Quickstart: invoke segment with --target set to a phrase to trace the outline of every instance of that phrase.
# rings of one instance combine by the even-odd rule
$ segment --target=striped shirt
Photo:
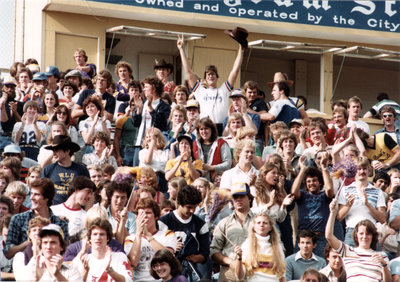
[[[354,194],[355,196],[355,200],[348,213],[345,218],[347,227],[354,228],[357,223],[362,220],[367,219],[374,223],[378,222],[374,218],[366,205],[364,205],[359,189],[356,186],[354,181],[352,184],[343,188],[340,192],[338,199],[338,205],[346,205],[349,195]],[[368,200],[372,207],[376,209],[380,207],[386,207],[385,197],[381,189],[376,188],[371,184],[369,183],[365,190]]]
[[[387,99],[385,99],[375,104],[369,111],[375,117],[377,117],[380,113],[381,109],[385,106],[390,106],[394,108],[396,113],[397,118],[400,118],[400,105],[395,101]]]
[[[337,252],[342,256],[344,265],[346,270],[346,281],[363,282],[382,281],[383,277],[383,269],[382,265],[378,262],[373,262],[372,256],[376,253],[380,254],[388,264],[389,261],[387,255],[383,252],[377,252],[371,249],[367,250],[359,248],[354,248],[342,242]]]

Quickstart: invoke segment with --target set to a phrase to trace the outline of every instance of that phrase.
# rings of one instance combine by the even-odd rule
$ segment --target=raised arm
[[[180,54],[182,65],[185,71],[186,78],[188,79],[189,87],[192,88],[194,88],[193,87],[198,79],[200,79],[198,77],[192,70],[189,62],[184,49],[184,36],[182,35],[178,35],[177,46],[180,53]]]
[[[241,66],[243,59],[244,50],[242,46],[239,43],[239,46],[238,53],[236,58],[232,69],[229,75],[228,80],[229,84],[230,84],[232,88],[237,79]]]
[[[329,215],[325,231],[325,235],[327,240],[332,248],[336,250],[338,250],[339,249],[341,245],[341,241],[336,238],[333,233],[334,229],[334,225],[335,219],[338,209],[337,204],[337,200],[333,199],[330,204],[329,209],[330,207],[330,215]]]
[[[327,197],[332,198],[334,195],[334,191],[333,182],[328,169],[327,167],[329,159],[329,155],[331,155],[327,152],[324,152],[322,156],[321,162],[321,166],[325,188],[325,193]]]
[[[300,190],[301,183],[302,183],[304,178],[306,169],[305,160],[305,156],[301,156],[299,160],[299,166],[300,170],[292,185],[291,192],[291,194],[295,196],[296,199],[300,198],[301,195]]]

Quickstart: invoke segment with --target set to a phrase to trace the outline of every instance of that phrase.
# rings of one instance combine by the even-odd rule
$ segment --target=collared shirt
[[[234,246],[232,242],[240,246],[241,246],[247,237],[247,234],[254,215],[250,209],[244,220],[243,226],[240,222],[235,212],[220,221],[214,230],[213,239],[210,246],[210,251],[211,257],[215,254],[219,252],[234,259],[235,255],[234,250]],[[229,240],[225,239],[229,237]]]
[[[250,184],[250,177],[254,172],[257,176],[259,172],[252,164],[250,169],[247,173],[242,170],[239,166],[239,164],[238,163],[235,167],[229,170],[225,171],[222,175],[220,184],[220,188],[225,189],[231,189],[232,184],[237,183],[245,183]]]
[[[18,245],[24,242],[28,239],[27,233],[28,229],[28,224],[29,220],[35,217],[34,210],[30,210],[25,212],[14,215],[11,219],[6,243],[6,247],[2,250],[6,256],[11,247]],[[62,229],[64,233],[64,238],[67,242],[69,239],[68,225],[66,221],[62,220],[58,217],[49,209],[50,217],[50,222],[59,225]]]
[[[313,252],[311,257],[310,259],[306,259],[302,257],[300,251],[296,253],[295,257],[295,261],[301,260],[306,261],[313,260],[318,261],[318,259],[316,255]]]
[[[300,279],[302,275],[307,268],[312,267],[318,270],[321,269],[326,266],[326,261],[322,257],[316,256],[314,253],[310,259],[306,259],[301,256],[299,251],[297,253],[287,257],[285,260],[285,264],[286,270],[285,277],[287,281],[295,280]]]
[[[338,282],[338,277],[336,277],[333,271],[329,265],[329,263],[326,267],[322,268],[319,272],[323,274],[327,277],[329,282]],[[340,274],[343,274],[344,270],[342,268],[342,273]]]
[[[128,217],[125,226],[128,231],[130,235],[132,235],[136,233],[136,216],[132,212],[128,212]],[[113,230],[114,230],[117,225],[117,222],[111,214],[110,207],[107,208],[109,222],[111,223]]]

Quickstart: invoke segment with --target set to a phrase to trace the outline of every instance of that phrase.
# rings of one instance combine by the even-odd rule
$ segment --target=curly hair
[[[90,242],[93,229],[98,228],[105,230],[107,235],[107,243],[108,243],[112,240],[113,236],[113,232],[111,224],[108,219],[97,218],[91,222],[88,228],[87,237]]]
[[[92,140],[92,145],[94,145],[94,144],[97,139],[102,140],[106,143],[106,146],[109,146],[110,144],[110,139],[106,133],[102,131],[98,131],[93,135]]]
[[[150,77],[146,77],[142,82],[144,84],[148,84],[154,87],[155,92],[159,98],[160,97],[161,97],[164,91],[164,85],[163,83],[158,77],[154,76],[148,76]]]
[[[178,205],[182,206],[189,205],[197,205],[202,201],[202,197],[200,192],[194,187],[190,185],[187,186],[182,188],[178,191],[177,197],[177,201]]]
[[[99,112],[100,117],[103,113],[104,108],[102,102],[100,98],[99,99],[96,95],[92,95],[90,96],[84,100],[83,105],[82,103],[82,108],[85,115],[87,115],[86,109],[89,104],[92,103],[94,104],[100,113]]]
[[[271,193],[267,190],[273,191],[274,189],[276,192],[275,199],[275,203],[279,205],[279,206],[282,204],[283,200],[286,196],[286,192],[282,186],[281,188],[279,184],[273,186],[268,184],[265,179],[267,174],[271,171],[275,169],[279,172],[279,168],[275,165],[271,163],[265,163],[261,168],[258,176],[257,177],[255,185],[256,189],[256,199],[257,203],[261,203],[264,204],[268,203],[270,199],[268,194]],[[266,188],[270,185],[270,189]]]
[[[118,74],[119,68],[123,67],[127,69],[130,76],[131,74],[132,76],[133,71],[132,66],[131,64],[125,61],[120,61],[116,64],[115,69],[115,73],[118,78]]]

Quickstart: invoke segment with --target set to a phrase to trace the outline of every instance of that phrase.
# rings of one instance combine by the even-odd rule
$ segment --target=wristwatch
[[[112,274],[110,273],[114,272],[114,270],[111,266],[106,270],[108,274]]]

